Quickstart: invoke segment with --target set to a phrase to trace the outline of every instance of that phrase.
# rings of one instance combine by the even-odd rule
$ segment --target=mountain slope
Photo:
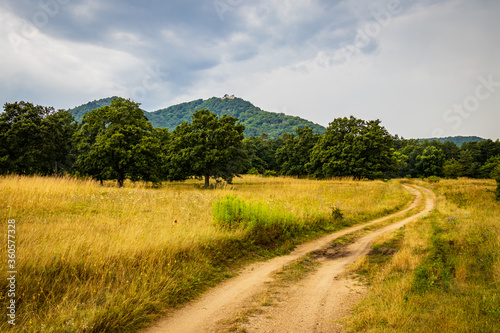
[[[163,127],[174,128],[183,121],[191,121],[191,116],[196,110],[207,109],[216,114],[220,117],[225,114],[236,117],[245,127],[245,136],[259,136],[263,133],[267,133],[270,138],[276,138],[280,136],[284,133],[293,133],[297,127],[309,126],[316,133],[324,133],[325,128],[322,126],[296,116],[289,116],[282,113],[275,113],[262,110],[251,103],[240,98],[216,98],[214,97],[207,100],[198,100],[173,106],[147,114],[148,117],[156,127]]]
[[[326,129],[322,126],[296,116],[289,116],[282,113],[275,113],[262,110],[251,103],[240,98],[231,97],[219,98],[214,97],[207,100],[200,99],[193,101],[176,105],[153,112],[145,112],[145,114],[152,123],[154,127],[159,127],[168,128],[172,130],[181,123],[185,121],[191,121],[191,117],[194,112],[201,109],[207,109],[216,114],[220,117],[225,114],[236,117],[245,127],[245,136],[259,136],[264,132],[271,138],[277,138],[286,133],[294,133],[297,127],[309,126],[316,133],[324,133]],[[69,110],[76,120],[81,122],[84,114],[94,109],[110,104],[113,97],[94,101]]]
[[[112,100],[119,97],[114,96],[112,97],[104,98],[99,100],[95,100],[74,108],[68,110],[73,116],[77,122],[81,122],[83,118],[83,115],[95,109],[97,109],[104,106],[108,106],[110,105]]]
[[[453,137],[435,138],[419,139],[420,142],[425,141],[432,141],[436,140],[442,143],[447,142],[451,142],[455,143],[458,147],[461,147],[463,143],[472,142],[477,142],[486,141],[486,139],[475,136],[457,136]]]

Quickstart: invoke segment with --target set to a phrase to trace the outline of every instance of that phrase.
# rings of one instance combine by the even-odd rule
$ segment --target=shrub
[[[248,173],[246,174],[253,175],[258,175],[260,174],[257,168],[254,167],[252,168],[246,172]]]
[[[440,177],[436,176],[431,176],[427,178],[427,181],[430,183],[438,183],[441,179]]]
[[[279,206],[272,208],[267,204],[262,202],[248,202],[233,195],[228,195],[214,204],[213,209],[213,218],[216,224],[223,228],[230,229],[243,229],[246,233],[248,240],[256,244],[267,245],[280,242],[292,238],[300,236],[304,232],[315,230],[325,227],[335,221],[319,216],[312,216],[308,220],[300,219],[296,216],[286,211]]]
[[[277,176],[277,172],[272,170],[267,170],[264,172],[264,176],[267,177],[275,177]]]

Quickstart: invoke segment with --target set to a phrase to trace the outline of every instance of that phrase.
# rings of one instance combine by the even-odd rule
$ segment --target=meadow
[[[97,182],[66,178],[7,176],[0,178],[0,224],[3,231],[2,255],[7,259],[7,237],[8,221],[14,218],[16,225],[16,325],[12,328],[5,319],[0,322],[0,329],[24,332],[133,332],[150,324],[153,320],[201,294],[204,290],[237,273],[239,267],[253,260],[261,260],[290,251],[294,245],[322,234],[376,218],[404,208],[414,199],[398,182],[335,180],[318,181],[288,178],[266,178],[251,176],[235,179],[235,183],[208,190],[201,189],[202,184],[195,180],[165,184],[159,189],[149,188],[143,183],[126,183],[122,189],[110,183],[100,186]],[[4,265],[0,275],[0,289],[7,290],[7,269]],[[6,293],[2,293],[2,308],[6,308],[8,300]]]
[[[495,200],[495,181],[489,180],[458,179],[427,182],[412,180],[415,184],[428,187],[434,191],[437,197],[437,208],[425,218],[408,224],[404,228],[382,236],[373,244],[372,254],[359,260],[351,267],[370,287],[369,295],[357,306],[354,315],[346,320],[348,332],[500,332],[500,202]],[[393,251],[395,255],[382,255]]]

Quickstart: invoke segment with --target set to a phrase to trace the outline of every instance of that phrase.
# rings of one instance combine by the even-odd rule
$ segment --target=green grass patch
[[[370,273],[371,291],[367,298],[358,305],[352,317],[346,319],[347,331],[396,332],[500,332],[500,225],[497,220],[500,215],[500,206],[491,193],[491,181],[462,180],[442,180],[437,183],[427,184],[437,193],[438,207],[428,217],[408,224],[395,239],[379,245],[375,250],[380,251],[385,248],[393,248],[398,250],[393,256],[379,259],[371,255],[359,269],[359,273]]]
[[[263,202],[248,202],[233,195],[228,195],[213,204],[213,218],[216,224],[222,228],[230,230],[243,230],[246,235],[246,240],[253,244],[266,246],[303,236],[309,232],[330,231],[351,225],[344,219],[342,213],[337,209],[332,210],[332,213],[328,216],[318,213],[309,215],[307,218],[301,218],[291,213],[287,212],[284,208],[277,205],[273,207]]]

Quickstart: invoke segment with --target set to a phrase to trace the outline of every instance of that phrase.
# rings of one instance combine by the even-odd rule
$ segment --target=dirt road
[[[272,282],[272,273],[301,257],[311,252],[327,247],[330,242],[337,238],[359,230],[369,225],[379,223],[404,214],[418,206],[421,200],[426,200],[425,208],[420,212],[362,237],[348,247],[344,257],[333,260],[324,261],[316,271],[290,289],[286,298],[277,306],[271,309],[271,313],[261,317],[254,317],[244,328],[249,332],[334,332],[340,329],[333,321],[344,316],[360,297],[358,291],[363,289],[354,285],[352,281],[336,278],[344,271],[345,266],[368,252],[371,241],[382,233],[392,229],[397,229],[405,224],[426,214],[434,208],[434,198],[432,192],[426,189],[406,186],[408,190],[415,194],[415,200],[409,208],[377,220],[340,231],[301,245],[288,255],[274,258],[265,262],[256,263],[247,267],[235,278],[229,280],[214,288],[198,300],[189,304],[166,318],[159,321],[152,327],[141,332],[148,333],[161,333],[218,332],[220,328],[219,323],[236,315],[252,300],[252,296],[266,289],[266,282]],[[424,192],[428,193],[425,197]]]

